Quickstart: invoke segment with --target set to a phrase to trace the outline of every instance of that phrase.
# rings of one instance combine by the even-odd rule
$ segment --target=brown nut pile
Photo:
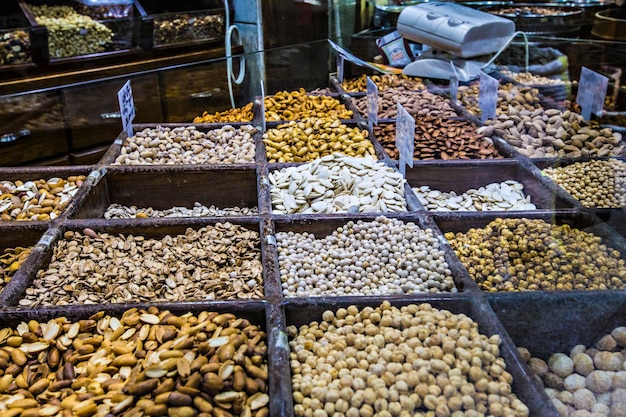
[[[206,39],[224,36],[224,18],[221,14],[205,15],[179,14],[181,15],[175,15],[171,18],[160,17],[155,19],[153,35],[155,43],[159,45],[201,39]]]
[[[369,77],[377,86],[379,90],[385,90],[389,88],[403,87],[409,90],[425,89],[426,87],[421,78],[417,77],[412,77],[402,74],[398,75],[392,74],[382,74],[380,75],[373,75]],[[348,92],[367,92],[367,75],[363,75],[359,77],[342,81],[341,87]]]
[[[626,287],[626,264],[619,251],[606,246],[600,237],[588,232],[573,228],[566,224],[554,225],[539,219],[498,218],[483,228],[473,228],[465,233],[444,233],[451,246],[480,288],[487,291],[566,290],[587,290],[622,289]]]
[[[539,109],[532,111],[524,110],[519,112],[512,108],[507,115],[499,115],[496,119],[488,120],[478,131],[487,136],[496,135],[503,138],[522,154],[530,158],[559,157],[577,158],[582,157],[597,157],[626,155],[626,146],[621,144],[622,134],[609,128],[602,128],[596,123],[587,123],[580,114],[569,110],[563,111],[555,109]]]
[[[541,172],[550,178],[574,197],[584,206],[592,208],[620,208],[626,206],[626,162],[615,159],[595,160],[574,163],[563,167],[548,167]]]
[[[57,218],[65,208],[86,178],[83,174],[78,176],[70,176],[66,179],[53,177],[47,180],[43,179],[24,181],[19,180],[13,181],[0,181],[0,217],[2,221],[25,220],[35,220],[44,221]]]
[[[29,255],[32,249],[32,246],[28,247],[24,247],[6,248],[0,256],[0,273],[2,276],[2,280],[0,283],[0,289],[2,289],[11,279]]]
[[[501,73],[505,76],[509,77],[515,81],[522,84],[527,85],[560,85],[566,83],[561,79],[554,79],[539,75],[528,72],[513,72],[509,70],[501,70]]]
[[[297,417],[309,416],[322,417],[337,415],[370,417],[375,416],[404,416],[437,417],[460,416],[475,417],[483,415],[521,417],[529,416],[529,408],[511,391],[512,378],[500,353],[500,338],[497,334],[490,337],[480,333],[477,324],[464,314],[454,314],[446,310],[433,308],[430,304],[410,305],[398,308],[385,301],[378,308],[368,307],[360,309],[354,305],[334,311],[325,311],[320,322],[312,322],[299,328],[290,325],[287,330],[290,341],[294,410]]]
[[[45,5],[28,5],[35,16],[37,23],[48,28],[48,44],[50,57],[59,58],[103,52],[112,41],[114,33],[106,26],[90,17],[79,14],[71,6],[50,6]]]
[[[342,123],[339,119],[329,117],[327,118],[309,118],[299,121],[292,121],[267,130],[263,137],[268,162],[308,162],[326,155],[330,155],[334,153],[340,153],[355,157],[369,155],[376,156],[373,144],[368,138],[368,131],[357,127],[351,127]]]
[[[568,353],[555,353],[551,355],[547,362],[540,358],[532,356],[528,349],[523,348],[518,349],[533,371],[537,379],[544,387],[553,404],[561,416],[568,417],[586,416],[591,417],[622,416],[626,410],[626,327],[617,327],[609,333],[603,336],[591,348],[584,345],[577,345]]]
[[[538,98],[539,90],[530,86],[516,85],[511,83],[499,84],[496,108],[497,115],[504,115],[508,114],[513,110],[519,112],[524,110],[531,111],[543,108]],[[479,105],[479,83],[473,83],[468,86],[459,86],[457,96],[464,107],[471,113],[475,115],[480,115],[481,111]]]
[[[379,92],[378,105],[378,115],[379,119],[396,118],[397,114],[397,103],[401,103],[408,113],[417,118],[428,117],[436,117],[443,118],[458,117],[458,115],[451,106],[449,100],[441,96],[425,90],[410,90],[404,87],[388,88],[388,89]],[[361,114],[367,117],[367,96],[353,99],[355,105]]]
[[[353,112],[337,99],[330,96],[320,95],[310,95],[302,88],[297,91],[281,91],[272,96],[266,96],[264,100],[265,114],[266,121],[286,121],[304,119],[314,117],[322,118],[329,117],[335,117],[341,119],[351,119],[353,116]],[[232,122],[237,121],[244,122],[253,120],[253,104],[250,103],[240,109],[234,109],[220,113],[211,114],[204,112],[202,116],[194,118],[194,123],[208,123],[229,121]]]
[[[115,415],[133,416],[220,417],[242,416],[265,417],[269,415],[267,384],[268,380],[266,334],[260,327],[229,313],[201,312],[196,315],[189,313],[178,316],[151,306],[148,310],[129,309],[119,318],[98,313],[88,319],[73,322],[62,316],[42,323],[33,320],[0,330],[0,361],[3,365],[3,373],[0,379],[0,408],[4,417],[52,416],[101,417]]]
[[[452,159],[484,159],[503,158],[496,148],[490,138],[484,137],[469,120],[447,119],[436,117],[421,117],[416,120],[416,130],[414,138],[414,152],[413,156],[415,160]],[[389,156],[393,159],[399,159],[399,152],[395,144],[395,136],[396,128],[395,124],[379,124],[373,128],[375,138],[380,142]]]
[[[18,303],[23,306],[137,302],[179,301],[217,299],[246,299],[263,297],[263,279],[258,232],[225,221],[196,230],[188,228],[184,235],[166,236],[160,239],[149,239],[142,236],[98,234],[87,228],[83,233],[68,231],[55,247],[50,264],[44,269],[39,270],[31,287],[26,290],[26,296]]]

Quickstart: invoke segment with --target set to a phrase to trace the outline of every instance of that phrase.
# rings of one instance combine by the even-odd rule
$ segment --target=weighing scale
[[[468,59],[498,52],[505,48],[515,35],[515,23],[511,20],[450,2],[429,2],[407,7],[400,13],[397,23],[397,29],[401,36],[411,41],[429,46],[416,60],[404,67],[403,74],[427,78],[448,79],[455,76],[461,81],[468,81],[479,77],[484,62],[474,61]]]

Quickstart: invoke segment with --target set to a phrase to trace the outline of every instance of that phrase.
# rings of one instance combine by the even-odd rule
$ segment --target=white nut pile
[[[326,417],[330,416],[363,417],[462,417],[496,416],[501,417],[528,417],[529,409],[512,391],[512,378],[500,353],[500,336],[496,334],[490,337],[479,332],[478,324],[464,314],[454,314],[447,310],[434,308],[429,304],[413,304],[398,308],[385,301],[378,308],[367,307],[360,309],[354,305],[323,313],[320,321],[300,326],[288,326],[287,332],[290,339],[294,414],[298,417]]]
[[[258,207],[237,207],[219,208],[214,205],[208,207],[196,202],[192,208],[177,206],[163,210],[158,210],[151,207],[143,208],[139,208],[135,206],[126,206],[119,204],[111,204],[104,213],[104,218],[111,219],[153,218],[159,218],[170,217],[174,218],[181,217],[218,217],[229,216],[252,215],[258,214]]]
[[[283,214],[351,213],[380,212],[403,212],[407,210],[404,195],[404,185],[406,181],[399,172],[370,156],[359,158],[338,154],[328,155],[309,163],[270,172],[269,179],[271,186],[271,200],[274,213]]]
[[[256,133],[256,129],[250,125],[235,127],[227,125],[223,127],[203,132],[198,130],[195,126],[178,127],[174,128],[158,126],[154,128],[147,128],[126,139],[119,155],[112,165],[161,165],[184,164],[214,164],[253,163],[255,159],[255,144],[253,135]]]
[[[276,237],[283,295],[300,297],[330,295],[366,295],[457,292],[452,275],[438,240],[431,229],[422,229],[414,223],[380,216],[371,222],[351,221],[335,230],[324,238],[317,239],[310,233],[278,232]]]
[[[530,196],[526,196],[523,191],[524,185],[514,180],[508,180],[500,183],[491,183],[477,189],[469,189],[458,196],[455,191],[445,192],[437,190],[433,190],[428,186],[414,187],[413,190],[416,194],[421,204],[431,211],[503,211],[526,210],[535,210],[536,206],[530,202]]]
[[[626,327],[617,327],[599,340],[594,347],[588,348],[583,345],[577,345],[570,351],[569,355],[564,353],[554,353],[547,362],[537,357],[532,357],[527,348],[519,348],[520,352],[535,374],[544,384],[546,392],[562,417],[626,417]]]

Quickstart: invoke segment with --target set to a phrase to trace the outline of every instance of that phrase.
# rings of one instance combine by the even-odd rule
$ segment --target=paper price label
[[[260,81],[261,99],[261,124],[262,132],[266,132],[266,119],[265,98],[265,94],[263,80]]]
[[[457,103],[457,98],[459,82],[459,78],[454,64],[451,60],[450,63],[453,75],[450,78],[449,84],[450,98],[453,103]]]
[[[377,86],[368,76],[366,80],[367,102],[368,125],[371,131],[373,125],[378,125],[378,99],[379,95]]]
[[[482,72],[480,76],[479,101],[479,107],[481,111],[481,122],[485,123],[485,121],[496,117],[497,102],[498,94],[498,80]]]
[[[134,120],[135,114],[135,110],[132,90],[129,79],[124,85],[118,92],[118,99],[123,129],[129,137],[133,135],[132,121]]]
[[[337,78],[340,83],[344,82],[343,81],[344,75],[344,58],[343,56],[338,54],[336,59],[337,73]]]
[[[604,105],[605,98],[608,85],[608,77],[602,75],[585,67],[582,66],[576,101],[581,107],[583,116],[585,120],[589,120],[591,113],[599,116],[602,114]],[[591,100],[589,99],[589,95],[593,96]],[[590,116],[586,118],[585,113]]]
[[[397,106],[396,133],[395,143],[399,153],[399,169],[404,177],[406,173],[406,165],[412,168],[413,166],[414,139],[415,131],[415,120],[399,102]]]

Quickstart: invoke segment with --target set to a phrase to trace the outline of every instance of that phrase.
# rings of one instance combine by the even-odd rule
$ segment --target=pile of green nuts
[[[465,233],[446,232],[445,236],[460,259],[480,288],[486,291],[567,290],[588,290],[621,289],[626,288],[626,264],[618,250],[607,247],[599,236],[566,225],[551,224],[539,219],[511,218],[497,218],[483,228],[473,228]]]
[[[562,187],[583,205],[592,208],[620,208],[626,206],[626,162],[615,159],[595,160],[574,163],[566,166],[545,168],[542,172]]]
[[[311,118],[322,118],[333,117],[341,119],[349,119],[353,118],[353,112],[337,99],[332,96],[309,94],[302,88],[296,91],[281,91],[272,96],[264,97],[265,119],[269,121],[287,121]],[[213,114],[205,112],[200,116],[194,118],[193,123],[233,122],[237,121],[244,122],[253,120],[253,103],[248,103],[246,106]]]
[[[33,320],[0,330],[0,360],[3,364],[3,373],[0,379],[0,408],[3,416],[53,416],[102,417],[111,415],[188,417],[229,416],[268,417],[269,408],[266,334],[260,327],[232,314],[202,311],[196,315],[189,313],[180,316],[151,307],[146,310],[129,309],[120,318],[99,313],[91,317],[73,322],[64,317],[38,322]]]
[[[379,90],[385,90],[389,88],[403,87],[409,90],[427,89],[421,78],[417,77],[412,77],[402,74],[398,75],[394,74],[382,74],[380,75],[373,75],[369,77],[376,85]],[[361,77],[344,80],[341,85],[344,90],[348,92],[367,92],[367,75],[361,75]]]
[[[113,32],[105,25],[92,19],[91,17],[79,14],[71,6],[42,6],[28,5],[36,18],[38,24],[46,26],[48,30],[48,45],[50,57],[59,58],[90,54],[102,52],[112,42]]]
[[[544,386],[545,391],[562,417],[596,417],[619,416],[625,415],[626,409],[626,327],[616,327],[609,333],[600,338],[592,348],[584,345],[577,345],[568,353],[553,353],[547,362],[540,358],[532,356],[528,349],[523,348],[518,349],[523,357],[527,362],[537,378]]]
[[[350,221],[326,236],[318,239],[311,233],[279,232],[276,236],[279,264],[284,295],[301,297],[327,295],[368,295],[457,292],[451,272],[445,259],[445,254],[432,229],[422,229],[414,223],[381,216],[372,221]]]
[[[45,221],[57,218],[75,195],[85,179],[84,175],[70,176],[66,179],[54,177],[54,178],[23,181],[19,180],[11,181],[0,181],[0,220],[5,221],[24,220]]]
[[[29,255],[32,249],[32,246],[28,247],[22,247],[6,248],[0,256],[0,273],[1,277],[0,285],[0,289],[4,287],[11,279]]]
[[[385,301],[379,306],[360,309],[354,305],[323,313],[320,322],[288,327],[294,406],[295,416],[325,417],[340,414],[350,417],[395,416],[446,417],[459,416],[476,417],[484,415],[526,417],[529,413],[528,407],[512,392],[512,378],[500,353],[500,338],[497,334],[490,337],[480,333],[476,322],[464,314],[454,314],[447,310],[433,308],[430,304],[410,305],[398,308]]]
[[[357,127],[351,127],[342,123],[339,119],[330,117],[326,118],[309,118],[299,121],[292,121],[286,124],[282,124],[273,129],[268,129],[263,138],[268,162],[308,162],[326,155],[330,155],[336,152],[356,157],[367,155],[375,156],[373,143],[368,139],[368,131]]]

